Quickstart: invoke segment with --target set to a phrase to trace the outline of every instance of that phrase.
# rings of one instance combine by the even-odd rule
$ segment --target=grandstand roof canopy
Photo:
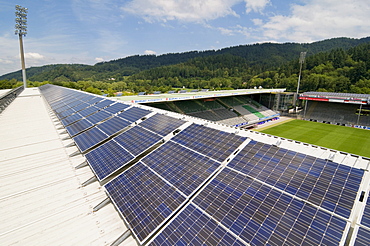
[[[370,104],[370,94],[361,94],[345,93],[323,92],[303,92],[305,93],[301,93],[299,99],[304,100],[322,101],[333,102],[343,103],[360,104]]]
[[[143,95],[127,96],[117,97],[118,99],[126,102],[139,103],[151,103],[155,102],[176,101],[183,100],[198,99],[229,96],[245,95],[265,93],[279,92],[283,92],[287,89],[237,89],[239,90],[234,90],[212,91],[200,91],[196,92],[178,93],[156,94]]]
[[[281,245],[285,242],[295,245],[307,243],[319,245],[328,243],[344,245],[349,234],[350,246],[370,239],[370,201],[368,192],[370,180],[369,160],[358,156],[252,131],[248,131],[142,105],[118,102],[91,94],[50,85],[39,88],[27,88],[0,114],[0,174],[1,178],[0,203],[0,242],[6,245],[110,245],[121,237],[124,246],[143,245],[176,245],[196,244],[200,238],[209,245],[261,245],[265,242]],[[113,131],[117,124],[104,124],[119,117],[124,129],[118,134],[112,134],[107,142],[96,142],[97,132],[106,129]],[[126,169],[117,169],[114,165],[123,164],[123,152],[135,155],[136,161]],[[77,140],[81,136],[85,136],[83,144],[94,142],[94,149],[82,151]],[[84,124],[105,116],[106,112],[115,113],[86,130]],[[94,178],[96,173],[111,175],[108,179],[101,182]],[[109,197],[112,202],[98,210],[93,210]],[[138,153],[148,145],[153,145],[151,151]],[[67,134],[73,130],[77,136],[69,138]],[[74,117],[81,117],[76,123],[70,124]],[[86,109],[98,109],[91,115]],[[97,130],[89,139],[89,130]],[[116,168],[112,173],[107,170],[112,165]],[[90,105],[83,108],[85,104],[93,101]]]

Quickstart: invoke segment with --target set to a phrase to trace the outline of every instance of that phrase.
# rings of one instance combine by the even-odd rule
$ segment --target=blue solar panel
[[[366,226],[370,228],[370,196],[368,196],[368,199],[367,199],[365,208],[363,214],[361,221],[361,224]],[[370,241],[370,238],[369,239]]]
[[[66,127],[66,129],[68,132],[70,136],[74,136],[89,128],[93,126],[93,124],[86,119],[83,119],[71,125]]]
[[[347,222],[341,219],[300,200],[294,198],[249,177],[226,167],[222,172],[215,177],[194,199],[193,202],[214,219],[226,227],[236,235],[246,242],[252,245],[281,245],[285,244],[292,245],[338,245],[342,239]]]
[[[103,100],[106,100],[100,97],[92,97],[94,98],[90,98],[89,100],[86,100],[87,103],[91,105],[93,105]]]
[[[109,113],[104,111],[100,111],[87,117],[86,119],[92,123],[92,124],[96,124],[102,121],[107,119],[113,115]]]
[[[189,196],[215,172],[217,168],[221,166],[221,163],[214,161],[207,157],[185,148],[178,144],[169,141],[141,160],[145,164],[177,188],[186,195]]]
[[[108,138],[108,136],[99,129],[95,127],[88,130],[73,138],[73,139],[80,150],[82,152],[83,152],[94,146],[99,143]]]
[[[354,245],[357,246],[369,246],[370,242],[370,231],[364,228],[360,227],[358,231],[358,232]]]
[[[81,111],[79,111],[79,114],[83,116],[84,117],[86,117],[94,113],[98,112],[99,109],[93,106],[91,106]]]
[[[237,135],[221,131],[196,124],[192,124],[173,138],[172,140],[219,161],[222,162],[240,146],[246,139],[246,137],[242,137]]]
[[[112,105],[105,109],[104,110],[110,113],[115,114],[124,110],[130,106],[128,105],[127,105],[120,103],[116,103]]]
[[[143,109],[135,107],[133,107],[119,114],[118,116],[132,122],[134,122],[142,118],[146,115],[150,113],[150,111]]]
[[[157,114],[145,120],[144,122],[140,123],[140,126],[144,127],[149,130],[153,131],[162,136],[165,136],[170,133],[177,129],[177,128],[185,123],[185,121],[184,121],[167,116],[159,114]]]
[[[72,114],[76,113],[76,110],[72,109],[74,108],[70,108],[58,114],[57,115],[59,119],[63,119],[67,117],[72,115]]]
[[[100,124],[98,127],[100,129],[108,135],[110,136],[118,132],[131,124],[130,122],[123,119],[119,117],[116,116]]]
[[[96,107],[100,109],[102,109],[108,106],[113,103],[115,102],[111,100],[104,100],[102,101],[101,101],[94,105],[94,107]]]
[[[72,115],[61,120],[62,124],[65,126],[67,126],[76,122],[79,120],[80,120],[84,117],[78,113],[76,113]]]
[[[162,139],[162,137],[147,130],[138,126],[136,126],[122,133],[116,137],[114,139],[122,146],[132,154],[135,156],[137,156],[142,153],[149,148]]]
[[[269,145],[252,141],[244,147],[227,166],[246,174],[299,197],[347,218],[349,217],[362,179],[363,171],[359,169],[353,168],[310,156]]]
[[[188,245],[195,246],[199,245],[208,246],[220,245],[227,246],[244,246],[245,244],[240,241],[228,231],[226,230],[215,221],[193,205],[190,204],[148,245],[153,246],[159,246]]]
[[[73,114],[86,108],[87,107],[89,107],[89,105],[85,103],[83,103],[79,102],[81,103],[76,106],[64,111],[59,114],[58,115],[59,118],[62,119],[67,117]]]
[[[104,179],[117,170],[125,165],[135,157],[125,150],[120,146],[113,140],[111,140],[106,143],[91,151],[85,155],[86,158],[89,164],[94,171],[100,181]]]
[[[105,185],[105,187],[111,199],[119,210],[123,217],[129,225],[136,238],[141,242],[145,241],[157,229],[168,219],[172,216],[179,206],[185,202],[186,198],[173,187],[163,180],[143,164],[139,162]]]

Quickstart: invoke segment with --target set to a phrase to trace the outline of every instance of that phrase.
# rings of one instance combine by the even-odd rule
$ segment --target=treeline
[[[143,87],[152,85],[159,86],[183,86],[194,89],[201,88],[217,89],[218,88],[252,88],[261,86],[264,88],[287,88],[288,91],[295,91],[297,85],[299,70],[299,65],[298,58],[275,69],[265,71],[261,72],[260,66],[256,65],[248,65],[247,59],[228,54],[223,55],[193,59],[185,63],[169,66],[160,67],[141,72],[130,77],[126,80]],[[303,66],[300,91],[319,91],[342,92],[363,93],[370,94],[370,42],[347,50],[341,49],[335,49],[329,52],[321,52],[315,55],[308,56]]]
[[[347,50],[360,44],[370,42],[370,37],[358,39],[348,38],[335,38],[307,44],[291,43],[269,43],[242,45],[215,50],[201,51],[194,51],[179,53],[172,53],[160,55],[136,55],[107,62],[98,63],[92,66],[79,64],[64,64],[48,65],[40,67],[32,67],[27,69],[27,78],[32,81],[69,81],[76,82],[80,80],[105,81],[113,78],[117,81],[122,81],[127,77],[152,68],[178,64],[186,62],[192,59],[223,55],[227,54],[240,57],[245,59],[248,66],[252,66],[260,72],[271,70],[281,66],[294,59],[303,51],[307,51],[310,56],[322,52],[329,51],[333,49],[340,48]],[[22,80],[22,75],[21,71],[15,72],[0,76],[0,80],[7,79],[13,79]]]
[[[165,92],[172,89],[185,87],[191,89],[230,89],[262,87],[267,88],[285,88],[289,91],[296,91],[299,69],[298,57],[301,51],[307,51],[307,57],[303,65],[300,91],[322,91],[363,93],[370,94],[370,38],[357,40],[344,38],[321,41],[311,44],[259,44],[226,48],[218,51],[190,52],[157,56],[134,56],[109,62],[99,63],[93,66],[75,64],[67,65],[48,65],[28,71],[28,86],[38,86],[46,83],[50,83],[99,94],[107,94],[113,96],[115,92],[136,93],[143,91],[149,92],[158,91]],[[22,84],[21,79],[8,79],[2,75],[0,82],[0,88],[13,88]],[[356,47],[353,43],[359,43]]]

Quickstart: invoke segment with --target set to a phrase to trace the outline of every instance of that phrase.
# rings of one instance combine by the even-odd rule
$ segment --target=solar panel
[[[189,196],[215,172],[222,164],[207,157],[185,148],[180,145],[173,142],[169,141],[141,160],[144,163],[170,183],[186,195]]]
[[[115,116],[116,117],[111,118],[97,126],[100,129],[104,132],[109,136],[110,136],[118,132],[131,124],[130,122],[119,117]]]
[[[232,234],[213,219],[208,216],[194,205],[190,204],[152,241],[149,245],[152,246],[194,245],[210,245],[244,246],[245,244],[240,241]]]
[[[149,238],[151,234],[175,213],[173,212],[187,200],[181,193],[158,176],[147,167],[143,163],[139,162],[105,185],[110,198],[119,210],[125,220],[130,226],[134,235],[141,243]]]
[[[84,117],[86,117],[94,113],[98,112],[99,109],[93,106],[91,106],[81,111],[79,111],[79,114],[83,116]]]
[[[366,203],[366,205],[362,216],[361,223],[361,224],[366,226],[370,228],[370,196],[368,196]]]
[[[83,152],[96,145],[104,140],[108,138],[108,136],[99,129],[96,127],[94,127],[84,132],[73,138],[74,141],[80,150],[82,152]]]
[[[112,114],[115,114],[124,110],[129,107],[131,106],[120,103],[116,103],[110,106],[105,109],[104,110]]]
[[[357,246],[368,246],[370,241],[370,231],[362,227],[360,227],[358,231],[356,239],[354,245]]]
[[[116,137],[114,139],[122,146],[132,154],[135,156],[137,156],[142,153],[147,149],[149,148],[162,139],[162,137],[147,130],[138,126],[136,126],[122,133]]]
[[[88,100],[85,101],[90,105],[93,105],[103,100],[106,100],[100,97],[92,97],[94,98],[91,98]]]
[[[65,126],[67,126],[76,122],[79,120],[80,120],[84,117],[78,113],[76,113],[72,115],[61,120],[61,123]]]
[[[81,102],[76,106],[71,108],[58,114],[58,117],[61,119],[65,118],[73,114],[74,113],[75,113],[84,109],[90,106],[86,103],[81,103]]]
[[[349,218],[363,175],[363,170],[353,168],[343,165],[291,151],[274,146],[253,141],[246,145],[227,166],[264,182],[301,198],[344,217]]]
[[[135,157],[125,150],[113,140],[111,140],[106,143],[91,151],[85,155],[86,158],[89,164],[100,181],[104,179],[114,172],[118,169],[122,167],[130,161]]]
[[[94,105],[96,107],[100,109],[102,109],[108,106],[113,103],[115,102],[111,100],[103,100]]]
[[[255,245],[337,245],[342,240],[347,221],[335,216],[310,204],[283,193],[245,175],[228,168],[226,168],[218,175],[194,198],[193,203],[246,242]]]
[[[118,115],[119,116],[122,118],[123,118],[132,122],[134,122],[142,118],[146,115],[150,113],[150,111],[143,109],[135,107],[133,107],[123,112]]]
[[[140,126],[144,127],[149,130],[153,131],[162,136],[165,136],[173,131],[186,122],[172,117],[171,117],[159,114],[157,114],[153,116],[140,123]]]
[[[74,136],[87,129],[93,126],[93,124],[86,119],[83,119],[71,125],[66,127],[66,129],[68,132],[70,136]]]
[[[107,119],[113,115],[109,113],[102,110],[103,111],[100,111],[87,117],[86,119],[92,123],[92,124],[96,124],[106,119]]]
[[[192,124],[173,138],[171,139],[174,141],[190,148],[196,151],[222,162],[240,146],[246,139],[246,137],[242,137],[234,134],[221,131],[196,124]]]

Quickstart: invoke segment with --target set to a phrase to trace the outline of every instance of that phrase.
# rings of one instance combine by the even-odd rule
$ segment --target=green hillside
[[[285,88],[289,91],[296,91],[299,68],[298,58],[301,51],[307,51],[307,57],[303,66],[301,85],[301,91],[326,91],[337,92],[370,93],[370,37],[361,39],[338,38],[307,44],[288,43],[282,44],[275,44],[271,43],[247,45],[225,48],[220,50],[196,51],[175,54],[134,56],[96,64],[93,66],[77,64],[59,64],[26,69],[30,86],[38,86],[44,83],[49,83],[77,89],[99,94],[104,93],[111,95],[118,91],[124,91],[136,93],[142,91],[150,92],[157,91],[165,92],[172,89],[185,87],[191,89],[240,89],[257,87],[270,88]],[[6,89],[16,87],[21,79],[21,71],[0,76],[0,88]]]

